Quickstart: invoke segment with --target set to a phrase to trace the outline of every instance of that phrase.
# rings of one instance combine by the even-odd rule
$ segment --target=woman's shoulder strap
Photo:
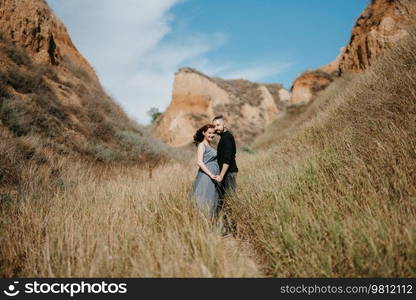
[[[203,148],[201,149],[205,150],[205,146],[204,143],[200,142],[198,145],[198,147]]]

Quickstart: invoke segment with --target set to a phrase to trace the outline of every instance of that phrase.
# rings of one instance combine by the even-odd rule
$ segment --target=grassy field
[[[127,277],[135,276],[158,277],[253,277],[260,276],[363,277],[372,276],[415,277],[416,272],[416,37],[414,31],[406,40],[365,73],[340,77],[309,106],[292,107],[253,144],[254,152],[240,152],[237,158],[240,170],[238,178],[239,193],[227,199],[226,214],[236,224],[233,238],[221,236],[221,224],[212,224],[203,218],[188,197],[196,170],[193,161],[167,162],[152,169],[145,166],[85,165],[80,162],[56,161],[62,171],[56,179],[46,168],[30,175],[54,179],[56,189],[40,189],[46,183],[28,182],[23,186],[25,198],[19,200],[1,199],[0,211],[0,276],[78,277],[82,276]]]
[[[234,239],[221,237],[219,225],[213,225],[204,219],[188,197],[189,187],[196,171],[190,164],[170,163],[153,170],[151,177],[148,170],[141,170],[136,167],[117,167],[98,170],[94,168],[86,169],[82,166],[73,166],[71,174],[66,174],[67,182],[62,183],[61,189],[52,196],[43,196],[20,203],[2,204],[0,208],[1,231],[0,270],[1,276],[81,277],[85,276],[102,277],[130,277],[134,276],[155,277],[230,277],[259,276],[260,272],[249,251],[244,250],[245,246]]]
[[[292,108],[272,125],[254,144],[258,152],[245,161],[242,170],[239,195],[230,199],[232,219],[238,224],[238,234],[250,242],[267,267],[266,274],[273,276],[416,276],[416,44],[416,37],[414,31],[405,41],[365,73],[353,76],[347,74],[339,79],[325,91],[309,106]]]

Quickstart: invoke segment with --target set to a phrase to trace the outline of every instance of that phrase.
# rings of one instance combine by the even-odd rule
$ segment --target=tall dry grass
[[[65,180],[60,189],[51,196],[30,197],[17,203],[3,203],[0,207],[0,273],[2,277],[19,276],[64,277],[172,277],[234,277],[257,276],[261,274],[249,251],[243,251],[237,240],[220,236],[220,225],[213,225],[201,215],[188,197],[189,189],[196,171],[192,165],[177,163],[160,166],[151,173],[146,169],[141,170],[136,167],[116,166],[98,170],[92,167],[87,168],[79,163],[75,163],[64,175]]]
[[[152,171],[134,166],[91,166],[76,162],[56,161],[55,165],[60,171],[56,189],[41,191],[43,182],[24,185],[21,200],[0,201],[0,275],[4,277],[17,276],[65,277],[98,276],[194,277],[291,276],[329,276],[340,277],[373,276],[414,277],[416,273],[416,69],[416,36],[413,31],[406,40],[364,74],[341,78],[327,89],[310,106],[294,108],[279,120],[257,143],[256,152],[239,153],[239,193],[226,201],[226,212],[235,224],[235,234],[239,239],[223,238],[220,232],[221,224],[212,225],[203,218],[188,197],[196,169],[189,163],[166,163]],[[29,178],[41,177],[53,179],[53,174],[46,169],[28,169]]]
[[[272,129],[257,141],[258,154],[247,158],[241,170],[239,194],[230,200],[232,218],[237,224],[237,232],[251,243],[268,267],[266,272],[272,276],[371,276],[414,277],[416,273],[416,39],[415,30],[405,40],[365,73],[348,78],[341,78],[309,106],[295,108],[276,122],[274,135]]]

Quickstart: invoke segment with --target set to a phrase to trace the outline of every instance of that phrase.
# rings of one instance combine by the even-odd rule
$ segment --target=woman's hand
[[[210,174],[210,178],[214,180],[217,180],[218,175]]]
[[[216,179],[219,183],[223,181],[223,177],[221,175],[217,175],[216,178]]]

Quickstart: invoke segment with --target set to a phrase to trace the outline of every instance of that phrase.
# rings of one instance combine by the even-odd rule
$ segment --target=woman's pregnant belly
[[[218,175],[219,173],[219,167],[217,162],[215,161],[211,161],[206,163],[206,167],[215,175]]]

